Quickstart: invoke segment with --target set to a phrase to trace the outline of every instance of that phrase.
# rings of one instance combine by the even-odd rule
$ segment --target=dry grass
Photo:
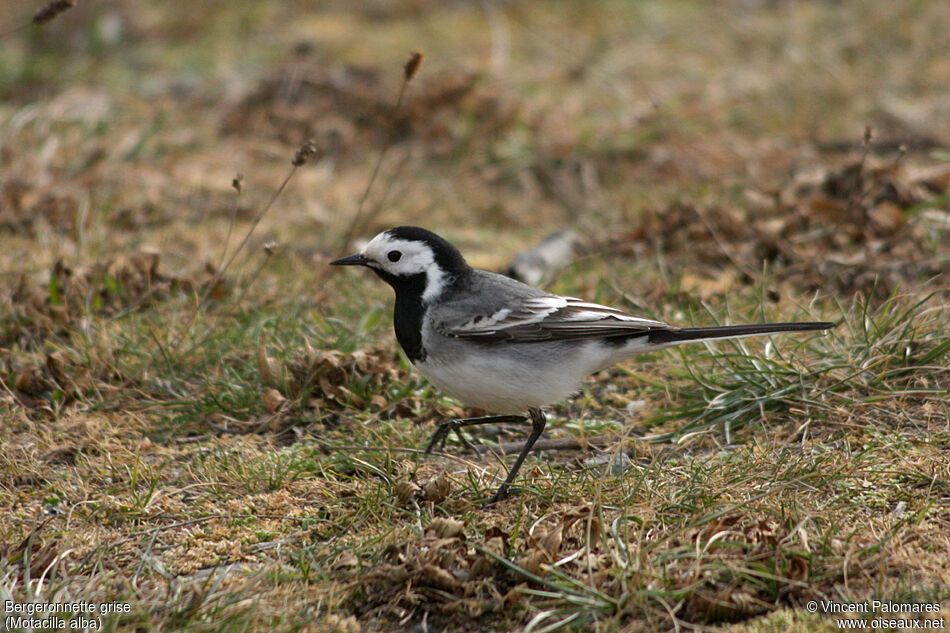
[[[950,604],[950,309],[950,177],[946,2],[621,3],[475,3],[201,3],[181,8],[137,1],[81,4],[48,22],[0,37],[0,532],[0,601],[119,603],[129,609],[103,619],[109,631],[661,630],[838,631],[834,619],[805,610],[809,599]],[[546,234],[569,227],[581,234],[578,257],[549,287],[680,324],[799,319],[841,320],[831,334],[690,347],[646,357],[595,376],[577,397],[553,408],[549,448],[527,461],[521,494],[486,511],[477,508],[506,470],[495,449],[471,453],[456,444],[429,461],[419,455],[435,420],[468,412],[429,387],[398,352],[392,335],[389,290],[368,277],[329,270],[325,263],[353,240],[400,223],[424,224],[456,242],[476,266],[499,269]],[[31,12],[9,2],[0,7],[0,33],[31,21]],[[624,452],[630,464],[621,476],[584,460]],[[495,428],[483,446],[520,439],[517,429]],[[426,51],[424,66],[405,64],[416,50]]]

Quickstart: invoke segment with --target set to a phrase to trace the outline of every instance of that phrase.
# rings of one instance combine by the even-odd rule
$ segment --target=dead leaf
[[[455,519],[438,517],[432,520],[426,530],[426,534],[430,534],[438,538],[464,538],[464,523]]]
[[[264,336],[263,335],[258,339],[257,354],[257,360],[258,370],[263,384],[270,387],[279,387],[281,382],[280,379],[280,367],[276,360],[267,355]]]
[[[280,409],[281,407],[287,400],[278,390],[273,388],[265,390],[262,396],[262,402],[266,411],[269,413],[273,413]]]

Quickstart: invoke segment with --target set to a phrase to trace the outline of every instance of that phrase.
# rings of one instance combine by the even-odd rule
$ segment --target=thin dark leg
[[[497,423],[527,423],[526,416],[514,415],[494,415],[478,417],[448,420],[440,423],[431,438],[423,454],[429,454],[437,443],[441,443],[441,447],[444,447],[448,434],[453,431],[455,432],[463,443],[470,446],[465,437],[461,434],[460,429],[466,426],[470,426]]]
[[[522,450],[508,474],[505,480],[491,499],[486,505],[491,505],[507,497],[510,485],[516,477],[521,466],[527,456],[545,428],[546,420],[544,413],[539,409],[533,408],[529,410],[532,426],[532,430]]]

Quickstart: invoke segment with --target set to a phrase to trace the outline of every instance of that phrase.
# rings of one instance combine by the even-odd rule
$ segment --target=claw
[[[451,432],[455,432],[460,441],[467,449],[475,451],[475,448],[462,432],[461,429],[467,421],[463,419],[452,419],[440,423],[431,438],[424,452],[426,455],[430,454],[435,445],[439,444],[440,450],[444,450],[448,436]]]
[[[449,432],[452,430],[454,420],[441,422],[432,436],[424,452],[424,456],[430,454],[436,443],[440,443],[440,450],[444,449],[446,440]]]
[[[473,452],[477,452],[476,448],[461,431],[461,425],[459,425],[454,428],[454,430],[458,438],[465,448]]]

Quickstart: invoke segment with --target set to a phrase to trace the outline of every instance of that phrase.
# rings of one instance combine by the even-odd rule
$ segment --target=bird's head
[[[424,301],[430,301],[441,293],[447,285],[467,272],[469,268],[461,254],[454,246],[436,234],[422,228],[410,226],[402,226],[387,230],[377,235],[358,253],[330,262],[331,265],[362,265],[371,269],[394,288],[398,293],[401,289],[411,287],[422,288]]]

